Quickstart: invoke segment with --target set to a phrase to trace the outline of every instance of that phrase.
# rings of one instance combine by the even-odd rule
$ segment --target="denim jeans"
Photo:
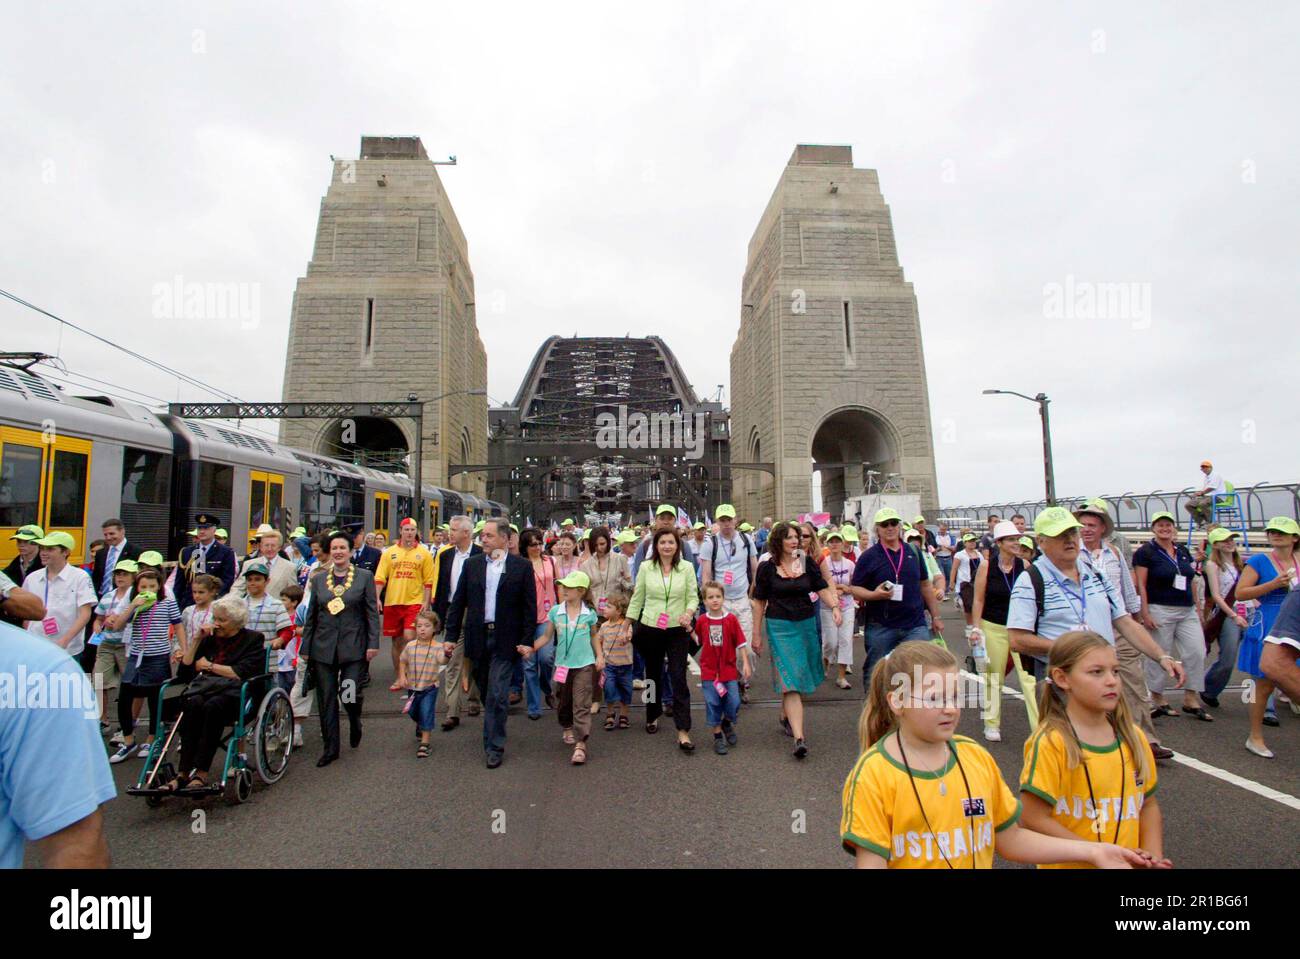
[[[604,672],[604,696],[606,703],[611,705],[621,703],[630,705],[632,701],[632,665],[616,666],[606,665]]]
[[[1237,623],[1230,619],[1225,619],[1218,638],[1219,652],[1218,659],[1205,674],[1204,683],[1204,694],[1217,699],[1228,683],[1236,665],[1241,634],[1241,630]]]
[[[432,731],[436,720],[435,715],[438,693],[438,686],[432,686],[425,690],[415,692],[411,695],[413,700],[409,714],[416,723],[420,732],[427,732]]]
[[[523,692],[525,685],[525,665],[523,659],[521,658],[515,661],[512,673],[510,684],[510,693],[519,693]]]
[[[946,584],[951,581],[952,557],[950,556],[939,555],[936,558],[944,577]]]
[[[552,642],[535,652],[524,663],[526,707],[528,715],[535,716],[540,714],[544,701],[545,695],[552,693],[552,680],[555,651],[555,644]],[[538,624],[534,640],[541,637],[546,628],[546,623]]]
[[[888,655],[901,643],[913,640],[928,641],[932,638],[930,628],[924,624],[907,629],[880,625],[867,622],[865,634],[865,643],[867,658],[863,674],[863,687],[869,692],[871,675],[877,662]]]
[[[720,696],[712,680],[702,680],[701,685],[706,707],[706,722],[711,727],[719,727],[724,719],[731,724],[736,721],[740,703],[739,682],[735,680],[725,681],[726,697]]]

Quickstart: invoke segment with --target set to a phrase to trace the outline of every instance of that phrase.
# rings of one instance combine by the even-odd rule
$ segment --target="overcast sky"
[[[902,264],[919,300],[942,502],[954,505],[1042,495],[1041,442],[1035,407],[1019,399],[979,395],[988,386],[1051,395],[1058,490],[1065,495],[1189,486],[1208,455],[1235,484],[1300,480],[1300,239],[1299,8],[1290,3],[600,4],[302,4],[300,15],[267,3],[140,3],[24,4],[10,9],[0,43],[0,286],[131,348],[250,399],[279,399],[292,293],[306,266],[333,156],[357,157],[360,134],[419,134],[432,158],[456,154],[460,165],[440,171],[469,243],[492,400],[509,401],[544,335],[663,335],[702,396],[728,383],[747,242],[796,142],[852,144],[856,166],[878,169]],[[8,302],[0,300],[1,349],[58,352],[72,370],[168,400],[209,397]],[[180,275],[187,282],[242,282],[259,295],[260,325],[153,320],[153,287]],[[1137,284],[1120,317],[1087,306],[1088,284]]]

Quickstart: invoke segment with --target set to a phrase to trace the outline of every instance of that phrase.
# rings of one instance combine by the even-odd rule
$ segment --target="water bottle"
[[[971,654],[975,661],[977,672],[983,675],[986,669],[988,660],[984,636],[978,628],[972,628],[969,639]]]

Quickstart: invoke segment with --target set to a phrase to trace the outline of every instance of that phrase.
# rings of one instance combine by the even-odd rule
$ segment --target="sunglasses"
[[[900,525],[900,521],[892,519],[883,522],[878,525],[885,527],[895,527]]]

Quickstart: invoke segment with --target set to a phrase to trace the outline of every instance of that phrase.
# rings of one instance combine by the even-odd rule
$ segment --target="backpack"
[[[748,573],[748,561],[753,558],[753,545],[748,535],[744,533],[739,534],[744,542],[746,551],[746,569]],[[711,571],[716,573],[719,537],[715,535],[712,539]]]

